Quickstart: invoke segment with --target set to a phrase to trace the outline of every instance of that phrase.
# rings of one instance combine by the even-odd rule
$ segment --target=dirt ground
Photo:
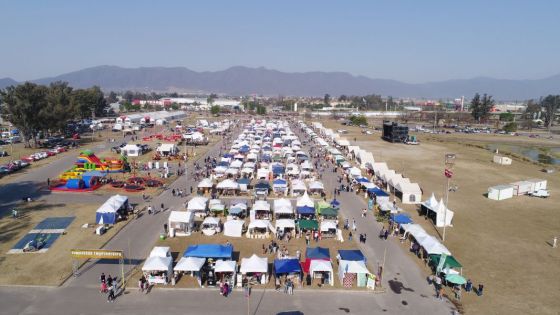
[[[386,161],[389,167],[419,183],[424,193],[423,200],[428,199],[433,191],[439,200],[445,192],[444,154],[452,152],[457,154],[451,186],[457,186],[457,192],[450,192],[449,208],[455,212],[453,227],[447,228],[445,244],[463,266],[463,274],[475,284],[484,283],[484,297],[463,294],[462,303],[467,314],[494,314],[498,313],[519,314],[558,314],[560,303],[558,299],[560,276],[560,250],[551,248],[552,237],[559,235],[560,225],[560,176],[556,173],[548,174],[541,172],[542,166],[515,157],[511,166],[501,166],[492,162],[493,152],[479,147],[485,144],[507,143],[511,141],[537,146],[560,146],[558,140],[552,140],[517,137],[506,135],[419,134],[420,145],[412,146],[401,144],[392,144],[381,140],[379,130],[372,135],[362,135],[359,128],[343,126],[334,121],[324,121],[325,126],[335,129],[345,129],[349,131],[346,136],[352,143],[372,152],[376,161]],[[494,201],[485,197],[488,187],[532,178],[547,179],[551,197],[546,199],[518,196],[502,201]],[[421,224],[428,232],[436,235],[442,233],[442,229],[437,229],[428,221],[419,216],[415,206],[403,206],[411,214],[414,221]]]
[[[48,204],[40,201],[18,205],[20,216],[17,220],[7,216],[0,220],[0,265],[2,269],[0,276],[0,284],[35,285],[60,285],[66,278],[72,274],[72,261],[70,257],[70,248],[99,248],[125,225],[125,221],[120,222],[108,230],[105,234],[100,236],[94,234],[94,228],[81,228],[86,223],[95,224],[95,212],[99,205],[70,204]],[[46,253],[39,253],[6,254],[12,247],[39,222],[48,217],[57,217],[59,216],[75,216],[74,220],[66,230],[65,234],[60,236]]]

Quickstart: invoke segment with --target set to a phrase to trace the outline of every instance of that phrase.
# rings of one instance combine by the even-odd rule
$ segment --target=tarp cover
[[[340,250],[339,249],[338,254],[340,260],[353,261],[366,261],[366,259],[362,252],[359,250]]]
[[[176,271],[183,271],[187,272],[192,271],[200,271],[206,260],[205,258],[193,257],[182,257],[176,265],[174,269]]]
[[[293,273],[297,273],[301,272],[301,267],[300,262],[296,259],[275,259],[274,262],[274,270],[276,274]]]
[[[313,247],[307,247],[306,252],[306,258],[313,259],[330,259],[330,255],[329,250],[328,248],[317,247],[311,248]]]
[[[233,248],[231,245],[209,244],[200,244],[196,245],[192,245],[188,247],[184,253],[183,257],[191,257],[212,258],[231,259],[233,250]]]

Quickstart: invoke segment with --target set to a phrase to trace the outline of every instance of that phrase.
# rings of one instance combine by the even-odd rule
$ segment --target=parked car
[[[548,190],[542,189],[537,191],[529,193],[529,195],[535,197],[546,198],[550,196],[550,194]]]

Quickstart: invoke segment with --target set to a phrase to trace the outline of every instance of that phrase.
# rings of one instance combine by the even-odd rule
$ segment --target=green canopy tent
[[[445,279],[446,281],[457,285],[462,285],[467,283],[466,279],[460,275],[454,274],[448,274],[450,275],[446,275]]]
[[[319,215],[326,217],[337,217],[338,215],[338,210],[331,207],[326,207],[328,208],[323,208],[319,210]]]
[[[451,268],[451,269],[462,268],[462,265],[452,256],[447,256],[446,258],[442,269]],[[430,263],[434,266],[438,266],[440,262],[440,259],[441,255],[437,254],[430,254],[429,257]]]
[[[318,230],[319,226],[317,220],[299,220],[298,222],[298,226],[300,230]]]
[[[322,209],[330,208],[332,206],[329,203],[323,200],[320,200],[320,201],[316,203],[316,212],[317,214],[321,214]]]

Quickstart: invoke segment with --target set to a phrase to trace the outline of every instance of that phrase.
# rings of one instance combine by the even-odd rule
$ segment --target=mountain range
[[[82,88],[98,85],[105,91],[113,90],[118,91],[130,90],[143,91],[168,91],[198,93],[217,93],[231,95],[243,95],[256,94],[272,96],[282,95],[287,96],[321,96],[327,93],[335,96],[343,94],[350,95],[380,94],[384,96],[405,97],[444,98],[448,97],[455,98],[462,96],[469,98],[476,93],[487,93],[499,100],[524,100],[551,94],[560,94],[560,75],[534,80],[512,80],[481,77],[414,84],[386,79],[374,79],[363,76],[357,76],[342,72],[315,72],[289,73],[263,68],[253,68],[237,66],[220,71],[197,72],[183,67],[152,67],[126,68],[115,66],[97,66],[63,74],[30,81],[41,84],[47,84],[54,81],[67,81],[71,86]],[[9,78],[0,79],[0,88],[19,83]]]

